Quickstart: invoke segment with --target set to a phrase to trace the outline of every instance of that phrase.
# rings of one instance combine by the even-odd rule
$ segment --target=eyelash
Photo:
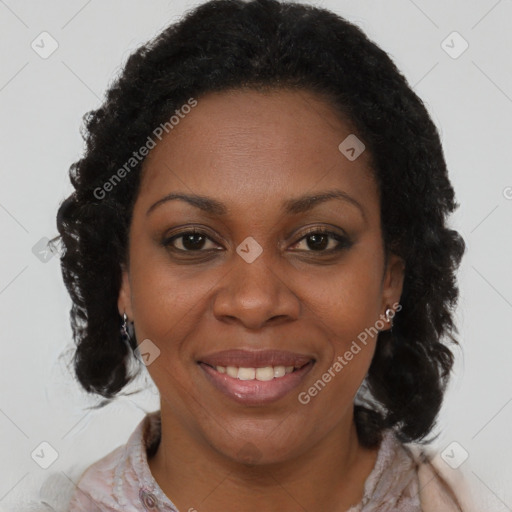
[[[325,235],[330,237],[338,242],[338,246],[333,249],[316,251],[312,250],[300,251],[321,254],[331,254],[350,248],[352,245],[352,241],[347,237],[335,232],[329,230],[325,228],[310,228],[304,233],[298,241],[292,245],[296,245],[312,235]],[[218,249],[200,249],[196,251],[190,250],[178,249],[172,245],[175,240],[185,237],[187,235],[201,235],[213,242],[206,232],[198,229],[190,229],[176,234],[171,237],[165,238],[162,242],[163,246],[175,252],[182,253],[199,253],[204,252],[215,251]]]

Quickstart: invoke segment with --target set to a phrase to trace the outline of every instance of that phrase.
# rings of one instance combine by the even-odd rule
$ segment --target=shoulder
[[[117,448],[87,468],[80,477],[74,490],[69,503],[69,512],[93,511],[100,510],[118,510],[115,502],[113,498],[113,491],[115,487],[116,474],[116,470],[120,465],[125,457],[127,449],[127,445],[122,445]]]
[[[11,507],[9,512],[68,512],[70,500],[76,488],[75,484],[87,466],[78,464],[59,472],[53,472],[34,483],[37,491],[28,495],[22,500]]]
[[[469,485],[468,470],[461,466],[455,470],[449,466],[435,449],[419,444],[411,443],[402,445],[417,465],[417,470],[421,505],[424,512],[481,512],[483,504],[481,499]]]
[[[140,501],[139,484],[144,484],[147,477],[141,470],[144,466],[147,448],[154,449],[155,443],[159,441],[159,413],[147,413],[137,426],[125,444],[119,446],[92,464],[79,464],[59,473],[54,473],[46,477],[35,500],[23,504],[16,512],[119,512],[129,510],[131,505]]]
[[[69,512],[90,512],[97,510],[112,512],[127,510],[132,503],[138,502],[140,498],[139,494],[140,488],[152,478],[148,473],[146,460],[147,452],[152,450],[160,438],[160,418],[159,411],[148,414],[141,420],[125,444],[118,447],[86,469],[81,476],[71,499]]]
[[[111,484],[114,474],[113,469],[121,460],[125,446],[121,446],[91,465],[77,465],[60,472],[55,472],[45,477],[41,484],[37,495],[11,509],[11,512],[108,512],[121,509],[110,507],[109,499]]]

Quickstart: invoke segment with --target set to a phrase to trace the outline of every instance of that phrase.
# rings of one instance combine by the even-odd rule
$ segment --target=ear
[[[381,312],[384,313],[387,308],[390,307],[394,310],[393,305],[399,303],[402,292],[405,273],[405,264],[404,259],[393,253],[389,253],[388,262],[385,272],[382,285],[382,297]]]
[[[126,266],[122,263],[122,279],[121,286],[119,291],[118,300],[118,310],[121,317],[125,313],[130,321],[133,321],[133,315],[131,299],[131,289],[129,272]]]

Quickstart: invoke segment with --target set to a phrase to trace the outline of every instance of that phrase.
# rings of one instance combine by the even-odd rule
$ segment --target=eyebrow
[[[283,202],[282,209],[286,214],[299,214],[309,211],[318,205],[327,201],[335,199],[343,201],[356,207],[360,212],[366,222],[366,216],[365,211],[361,204],[354,198],[342,190],[334,189],[300,196],[296,198],[289,199]],[[174,193],[170,193],[157,201],[147,210],[146,215],[148,215],[160,205],[173,200],[182,200],[199,209],[209,214],[220,216],[226,215],[228,211],[226,205],[210,197],[192,194]]]

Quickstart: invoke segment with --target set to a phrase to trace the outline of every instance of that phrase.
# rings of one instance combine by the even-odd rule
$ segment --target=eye
[[[213,242],[207,234],[203,231],[195,229],[181,232],[165,239],[162,243],[165,247],[169,247],[177,251],[186,252],[204,252],[208,250],[216,249],[213,247],[204,247],[207,241]]]
[[[310,228],[294,245],[295,248],[302,243],[305,243],[307,249],[298,249],[301,251],[308,252],[331,253],[339,251],[348,248],[352,245],[352,241],[347,237],[338,233],[322,228]],[[171,249],[177,252],[205,252],[213,250],[219,250],[217,245],[209,236],[206,232],[196,229],[192,229],[178,233],[166,238],[162,241],[162,245]],[[209,241],[211,246],[207,247]]]
[[[352,243],[350,239],[342,235],[324,228],[312,228],[306,232],[306,233],[294,247],[304,241],[306,246],[309,250],[306,249],[306,252],[317,252],[330,253],[351,247]]]

